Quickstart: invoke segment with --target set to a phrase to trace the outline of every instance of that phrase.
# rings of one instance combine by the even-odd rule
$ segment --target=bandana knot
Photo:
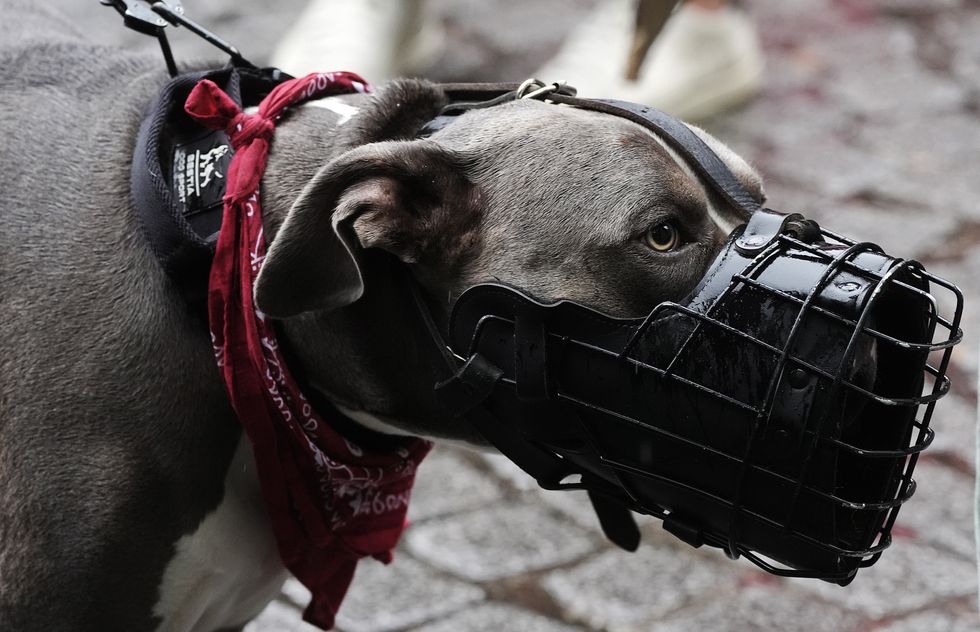
[[[259,114],[248,114],[241,112],[231,119],[225,129],[233,146],[236,150],[246,147],[255,141],[259,140],[270,143],[275,128],[273,122]]]
[[[305,619],[324,628],[331,627],[360,558],[370,556],[387,563],[405,525],[407,508],[416,469],[432,445],[418,438],[395,439],[391,450],[371,450],[338,434],[312,407],[289,372],[278,342],[276,329],[253,304],[253,287],[266,253],[259,189],[276,123],[288,107],[332,94],[368,91],[366,84],[356,75],[340,72],[315,74],[279,83],[261,103],[256,114],[247,114],[211,80],[201,80],[189,94],[184,110],[203,126],[227,132],[235,152],[227,171],[222,222],[209,278],[208,311],[215,357],[233,408],[251,442],[262,492],[283,563],[313,594]]]
[[[210,80],[202,80],[193,88],[186,101],[185,111],[199,123],[206,127],[224,130],[237,154],[229,170],[226,196],[231,196],[231,203],[238,203],[247,198],[256,189],[265,170],[268,153],[275,127],[273,118],[260,107],[257,114],[246,114],[223,90]],[[281,109],[273,114],[276,118],[281,113]]]

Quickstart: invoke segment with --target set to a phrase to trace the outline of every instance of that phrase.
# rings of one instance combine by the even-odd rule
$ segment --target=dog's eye
[[[645,243],[654,250],[660,252],[665,252],[671,250],[677,246],[679,242],[679,233],[673,222],[663,222],[648,229],[644,236]]]

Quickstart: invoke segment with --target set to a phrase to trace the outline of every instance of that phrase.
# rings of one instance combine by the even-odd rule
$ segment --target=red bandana
[[[313,74],[279,84],[262,102],[256,115],[245,114],[215,83],[205,79],[196,85],[185,103],[186,112],[204,126],[226,131],[236,152],[228,170],[222,225],[210,274],[208,306],[215,355],[235,412],[251,441],[262,490],[284,565],[312,592],[313,598],[304,615],[305,620],[329,630],[351,581],[359,558],[370,556],[387,563],[406,523],[406,512],[416,469],[432,445],[422,439],[407,439],[394,453],[371,453],[339,436],[311,407],[289,373],[278,346],[274,327],[253,304],[252,288],[265,255],[259,188],[276,122],[286,108],[307,100],[333,94],[367,91],[366,83],[354,73]]]

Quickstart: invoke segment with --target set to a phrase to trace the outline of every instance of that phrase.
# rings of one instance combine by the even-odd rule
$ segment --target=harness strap
[[[554,93],[547,97],[555,103],[570,105],[582,109],[608,114],[629,120],[655,132],[662,140],[683,157],[696,173],[700,176],[718,193],[735,207],[743,210],[746,220],[761,207],[712,149],[686,125],[676,118],[652,107],[618,100],[586,99]]]
[[[561,90],[542,91],[541,96],[554,103],[607,114],[632,121],[653,132],[682,157],[697,174],[714,190],[737,209],[742,209],[745,220],[762,208],[712,149],[683,122],[666,113],[649,106],[618,100],[580,98]],[[428,136],[442,129],[466,110],[490,107],[520,97],[518,90],[525,84],[507,83],[481,83],[465,84],[451,83],[439,85],[450,101],[438,116],[420,129],[419,136]]]
[[[290,77],[275,69],[255,69],[228,66],[220,69],[188,73],[172,79],[145,109],[133,153],[130,180],[131,197],[143,232],[162,267],[178,287],[192,310],[203,316],[207,290],[208,273],[222,218],[222,179],[234,152],[223,129],[212,131],[195,123],[181,107],[192,89],[203,78],[214,82],[240,107],[256,106],[274,87]],[[220,158],[213,161],[211,175],[201,173],[205,155],[212,149],[220,149]]]

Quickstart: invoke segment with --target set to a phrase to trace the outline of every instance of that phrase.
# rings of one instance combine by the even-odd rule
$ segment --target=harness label
[[[215,131],[204,135],[187,143],[175,146],[172,164],[172,198],[185,217],[191,216],[221,206],[225,189],[225,176],[234,152],[225,134],[221,131]]]

